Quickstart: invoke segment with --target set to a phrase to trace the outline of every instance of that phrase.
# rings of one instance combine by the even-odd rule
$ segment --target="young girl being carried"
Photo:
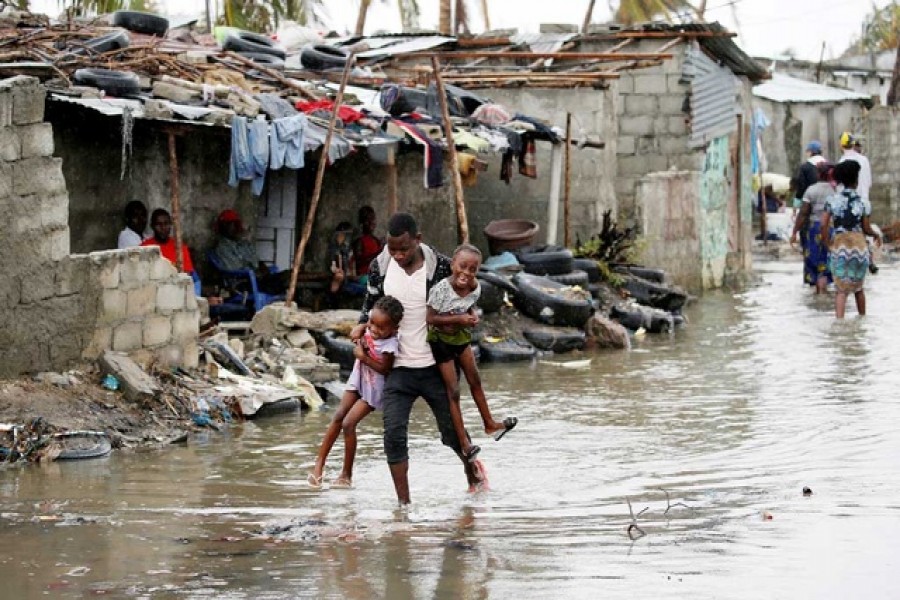
[[[428,341],[446,387],[450,401],[450,414],[465,458],[472,463],[480,451],[480,447],[472,444],[465,429],[460,406],[459,380],[456,367],[457,363],[462,369],[483,422],[484,431],[498,441],[518,423],[516,417],[509,417],[500,422],[494,420],[489,409],[471,346],[473,328],[479,321],[474,307],[480,295],[480,287],[476,276],[481,264],[482,254],[477,248],[469,244],[462,244],[453,252],[450,276],[434,285],[429,294],[427,304]]]
[[[352,471],[357,445],[356,428],[359,422],[373,411],[382,408],[382,393],[385,375],[391,370],[398,347],[397,331],[403,315],[403,305],[393,296],[384,296],[376,302],[371,312],[365,333],[354,349],[355,363],[339,405],[321,443],[313,470],[306,479],[311,487],[321,488],[325,461],[339,434],[343,431],[345,449],[343,467],[339,476],[330,485],[334,488],[352,488]]]

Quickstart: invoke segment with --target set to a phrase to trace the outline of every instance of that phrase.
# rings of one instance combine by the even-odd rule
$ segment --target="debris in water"
[[[812,495],[813,493],[810,487],[804,486],[802,490],[802,492],[803,496],[807,497]]]

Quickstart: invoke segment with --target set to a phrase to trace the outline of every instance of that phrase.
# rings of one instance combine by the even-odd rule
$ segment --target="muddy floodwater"
[[[900,266],[887,265],[867,282],[869,317],[835,321],[831,299],[817,300],[800,283],[800,263],[757,263],[761,282],[745,292],[708,294],[688,309],[689,326],[671,337],[648,336],[631,351],[595,354],[591,370],[568,370],[546,365],[484,366],[483,375],[496,416],[518,414],[520,425],[499,443],[479,435],[493,491],[469,496],[457,458],[439,444],[431,415],[422,402],[414,412],[410,429],[412,509],[398,514],[382,450],[378,414],[362,423],[354,490],[311,490],[304,481],[331,410],[239,425],[158,453],[117,453],[105,459],[0,470],[0,597],[290,598],[370,599],[375,598],[877,598],[898,597],[900,564]],[[337,445],[325,477],[337,475],[341,447]],[[477,413],[469,400],[463,410],[472,427]],[[640,530],[630,525],[629,499]]]

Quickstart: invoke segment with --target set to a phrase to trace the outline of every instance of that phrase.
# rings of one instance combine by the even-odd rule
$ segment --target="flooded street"
[[[541,365],[486,365],[482,371],[494,414],[519,416],[519,427],[498,443],[478,434],[493,490],[469,496],[458,460],[441,445],[428,407],[419,401],[411,422],[411,510],[398,515],[389,474],[382,457],[380,416],[362,422],[353,490],[312,490],[304,482],[331,410],[251,423],[193,439],[189,445],[147,454],[117,453],[106,459],[0,470],[0,578],[5,598],[71,597],[298,598],[595,598],[599,597],[724,598],[798,598],[898,597],[894,575],[900,565],[900,377],[898,373],[900,266],[886,266],[867,281],[869,316],[859,320],[851,307],[846,322],[833,319],[833,298],[816,299],[800,283],[800,262],[756,264],[761,283],[741,294],[711,293],[689,307],[690,325],[671,336],[648,336],[631,351],[595,354],[592,370],[570,370]],[[325,479],[338,473],[342,445],[333,451]],[[641,531],[626,532],[631,521],[626,497],[631,503]],[[478,411],[466,399],[463,412],[472,427]]]

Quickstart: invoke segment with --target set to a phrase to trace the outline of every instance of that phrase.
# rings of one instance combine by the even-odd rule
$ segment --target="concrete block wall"
[[[153,351],[164,363],[196,365],[199,316],[190,276],[177,274],[155,247],[70,256],[69,199],[60,158],[55,158],[52,127],[43,122],[45,91],[34,77],[16,77],[0,81],[0,266],[0,296],[4,309],[0,314],[0,376],[14,376],[22,373],[62,369],[82,360],[96,357],[103,349]]]
[[[881,225],[888,225],[900,219],[900,171],[896,168],[900,161],[900,108],[880,106],[873,108],[866,116],[854,121],[857,125],[851,129],[865,134],[864,152],[869,159],[873,177],[873,185],[870,191],[870,199],[873,211],[872,222]]]

